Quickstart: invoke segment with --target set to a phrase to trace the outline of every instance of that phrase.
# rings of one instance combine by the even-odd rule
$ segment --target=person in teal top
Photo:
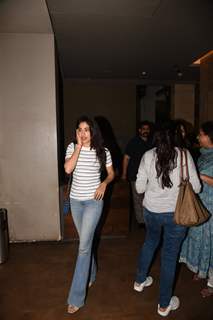
[[[200,150],[201,154],[198,160],[198,168],[203,186],[199,196],[205,206],[211,214],[207,222],[206,222],[201,225],[189,228],[188,234],[183,243],[180,255],[180,262],[185,263],[190,270],[195,273],[194,280],[197,280],[207,278],[207,287],[201,290],[201,295],[205,297],[213,295],[213,121],[209,121],[202,124],[200,130],[198,139],[201,147]]]

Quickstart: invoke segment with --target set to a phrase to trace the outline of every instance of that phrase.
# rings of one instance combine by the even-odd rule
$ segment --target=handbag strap
[[[187,150],[185,149],[180,149],[181,165],[181,173],[180,175],[181,181],[185,180],[189,180],[189,176],[188,163]],[[183,158],[183,153],[185,157],[185,161],[186,175],[184,179],[184,174],[183,169],[184,171]]]
[[[186,164],[186,179],[189,180],[189,176],[188,161],[187,151],[188,150],[184,149],[185,158]]]

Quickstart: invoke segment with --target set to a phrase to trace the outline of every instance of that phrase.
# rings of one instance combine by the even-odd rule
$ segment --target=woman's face
[[[211,141],[208,135],[205,134],[202,130],[203,129],[200,129],[198,137],[199,143],[201,147],[208,148],[211,146]]]
[[[91,137],[90,128],[88,124],[86,123],[88,122],[81,122],[78,127],[78,133],[81,140],[82,141],[82,145],[85,146],[90,146],[91,141]]]

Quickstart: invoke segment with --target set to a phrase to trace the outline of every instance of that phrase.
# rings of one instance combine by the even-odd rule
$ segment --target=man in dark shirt
[[[137,194],[135,187],[135,183],[139,165],[142,157],[145,152],[151,148],[150,136],[151,130],[151,123],[148,121],[144,121],[139,124],[138,135],[132,138],[127,144],[123,160],[123,166],[122,179],[126,179],[130,182],[131,186],[133,200],[133,204],[137,222],[140,224],[144,224],[143,213],[143,208],[142,204],[143,198],[143,194]]]

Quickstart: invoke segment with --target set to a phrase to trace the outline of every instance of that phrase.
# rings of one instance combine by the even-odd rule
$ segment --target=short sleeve
[[[112,165],[112,160],[111,155],[108,149],[106,148],[105,147],[106,157],[106,167],[108,167]]]
[[[66,151],[65,160],[70,158],[72,155],[74,151],[74,143],[73,142],[69,144]]]
[[[151,159],[150,158],[150,152],[146,152],[143,156],[140,162],[136,179],[135,187],[136,185],[136,191],[140,194],[145,192],[146,190],[147,183],[148,179],[149,171],[147,167],[147,165],[150,166]]]
[[[190,183],[192,184],[193,190],[196,192],[194,193],[199,193],[201,188],[200,179],[199,179],[197,171],[192,157],[189,151],[187,150],[188,167],[189,173],[189,177]]]

